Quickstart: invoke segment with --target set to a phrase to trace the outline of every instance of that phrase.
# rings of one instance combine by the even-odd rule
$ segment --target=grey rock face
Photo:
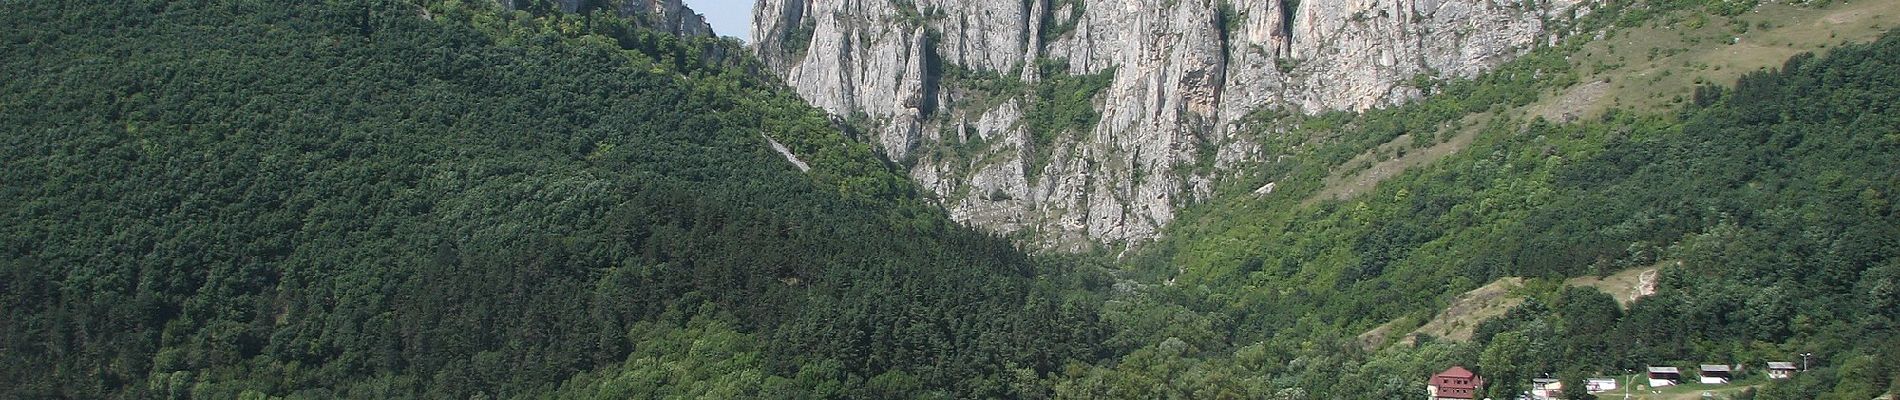
[[[870,121],[876,128],[875,144],[892,158],[912,164],[911,176],[938,195],[956,219],[1003,234],[1019,233],[1051,250],[1079,250],[1103,244],[1136,244],[1156,238],[1160,227],[1173,220],[1176,207],[1210,194],[1214,180],[1235,166],[1258,157],[1259,149],[1237,124],[1251,112],[1273,108],[1309,112],[1357,110],[1396,104],[1419,95],[1409,84],[1415,76],[1471,77],[1555,37],[1545,24],[1586,11],[1593,0],[1498,2],[1490,0],[1306,0],[1291,8],[1285,0],[1229,0],[1226,13],[1220,0],[1124,1],[1051,0],[1015,1],[957,0],[759,0],[753,25],[754,50],[803,97],[830,113]],[[1111,84],[1091,99],[1100,122],[1038,141],[1024,121],[1036,94],[1028,90],[985,92],[946,82],[947,70],[1019,79],[1027,87],[1047,79],[1038,66],[1064,64],[1071,75],[1113,74]]]

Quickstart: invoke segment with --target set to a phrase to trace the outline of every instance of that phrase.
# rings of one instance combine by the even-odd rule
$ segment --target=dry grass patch
[[[1381,182],[1415,167],[1427,165],[1468,148],[1483,126],[1482,122],[1491,114],[1473,114],[1439,129],[1433,136],[1442,140],[1420,147],[1413,135],[1407,134],[1399,136],[1351,159],[1324,179],[1321,190],[1303,201],[1302,206],[1310,206],[1324,200],[1345,200],[1370,192]]]
[[[1618,304],[1625,307],[1637,300],[1655,293],[1659,269],[1669,261],[1648,267],[1627,269],[1604,277],[1589,276],[1572,278],[1565,281],[1565,285],[1570,286],[1595,288],[1614,297]]]
[[[1546,114],[1594,118],[1611,108],[1654,111],[1668,110],[1687,100],[1697,84],[1729,84],[1747,72],[1779,67],[1790,57],[1803,52],[1821,52],[1845,43],[1865,43],[1875,40],[1900,21],[1900,2],[1863,0],[1813,8],[1777,3],[1763,4],[1755,10],[1732,18],[1694,13],[1659,18],[1653,25],[1610,32],[1605,39],[1588,44],[1572,60],[1582,73],[1579,81],[1608,84],[1608,90],[1580,84],[1556,91],[1540,102]]]

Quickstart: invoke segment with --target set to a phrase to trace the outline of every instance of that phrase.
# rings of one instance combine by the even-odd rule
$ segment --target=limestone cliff
[[[1261,153],[1237,125],[1252,112],[1272,108],[1309,112],[1376,107],[1405,101],[1419,92],[1409,85],[1415,76],[1469,77],[1556,37],[1548,26],[1587,11],[1589,0],[1513,1],[1479,0],[1199,0],[1138,1],[1036,0],[759,0],[752,32],[754,50],[806,100],[834,114],[871,123],[873,143],[892,158],[910,164],[912,177],[937,194],[956,219],[1000,233],[1022,233],[1049,249],[1074,250],[1099,244],[1136,243],[1155,238],[1159,228],[1173,219],[1176,207],[1210,193],[1212,182],[1224,171]],[[1094,118],[1056,119],[1083,123],[1048,127],[1049,96],[1083,93]],[[1089,76],[1108,82],[1101,88],[1060,84]]]

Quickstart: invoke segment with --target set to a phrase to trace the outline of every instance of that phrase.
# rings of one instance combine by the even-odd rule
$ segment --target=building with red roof
[[[1454,399],[1465,400],[1482,398],[1483,379],[1474,373],[1460,366],[1455,366],[1432,376],[1428,385],[1428,389],[1433,400],[1448,399]]]

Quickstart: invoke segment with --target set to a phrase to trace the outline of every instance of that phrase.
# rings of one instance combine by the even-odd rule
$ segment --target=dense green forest
[[[0,183],[0,397],[161,398],[177,397],[434,398],[513,397],[550,392],[795,397],[875,397],[924,389],[958,397],[1000,396],[1016,368],[1050,372],[1066,359],[1095,357],[1097,303],[1072,288],[1079,276],[1038,264],[1006,242],[952,224],[866,146],[848,141],[816,111],[735,63],[712,62],[704,50],[736,43],[654,34],[611,16],[511,13],[469,5],[396,1],[274,2],[228,1],[34,2],[0,5],[0,86]],[[815,166],[805,175],[772,151],[762,134],[785,143]],[[691,366],[650,367],[683,355]]]
[[[1166,239],[1122,260],[1100,255],[1039,255],[952,222],[900,170],[773,81],[733,40],[669,36],[608,13],[507,12],[486,1],[341,0],[306,2],[132,0],[115,2],[0,2],[0,188],[0,398],[1415,398],[1426,375],[1459,363],[1490,377],[1495,399],[1518,393],[1524,380],[1547,373],[1570,381],[1649,365],[1781,361],[1812,352],[1813,371],[1747,394],[1760,398],[1869,398],[1900,389],[1900,219],[1892,202],[1900,177],[1900,34],[1798,58],[1727,85],[1703,85],[1672,110],[1617,110],[1591,120],[1556,122],[1500,112],[1578,80],[1567,58],[1587,37],[1545,46],[1478,78],[1419,83],[1431,96],[1404,106],[1358,113],[1261,115],[1263,147],[1301,150],[1259,165],[1213,200],[1186,208]],[[1434,128],[1481,116],[1468,149],[1390,179],[1357,199],[1308,201],[1327,173],[1366,149],[1410,133],[1425,147]],[[1523,305],[1478,326],[1473,338],[1365,347],[1356,337],[1377,325],[1428,319],[1455,295],[1503,277],[1529,277]],[[1613,1],[1577,25],[1579,31],[1633,26],[1669,12],[1742,13],[1753,1]],[[1625,306],[1595,289],[1562,286],[1561,280],[1665,263],[1657,294]],[[1083,99],[1103,84],[1091,76],[1048,85]],[[1052,103],[1046,119],[1087,121],[1092,112]],[[804,173],[771,148],[779,141],[813,167]],[[1266,181],[1281,186],[1273,198],[1250,193]]]

